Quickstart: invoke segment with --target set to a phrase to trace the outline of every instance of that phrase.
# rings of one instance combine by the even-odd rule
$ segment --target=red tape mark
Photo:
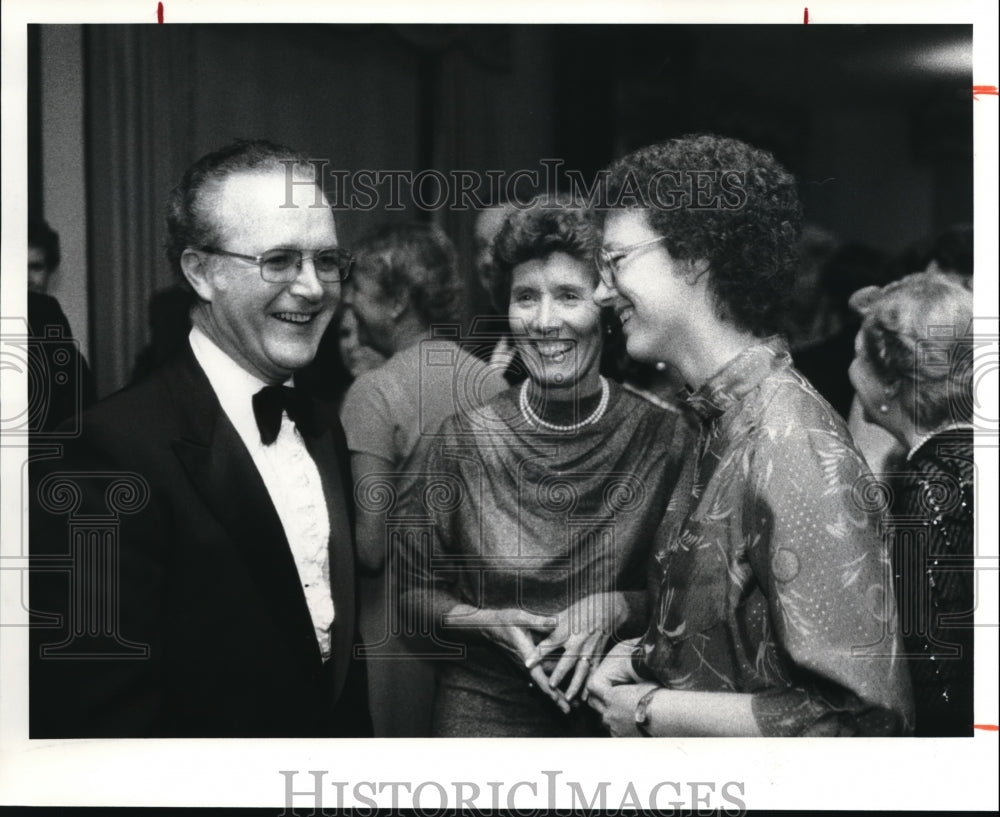
[[[990,724],[975,724],[972,726],[976,729],[987,731],[1000,731],[1000,725]]]
[[[158,24],[162,24],[164,21],[164,12],[163,3],[159,1],[157,8],[157,20]]]
[[[994,85],[974,85],[972,88],[972,95],[974,100],[978,100],[978,95],[981,94],[998,96],[998,88]]]
[[[809,11],[808,6],[804,8],[803,20],[803,24],[807,25],[809,22]]]

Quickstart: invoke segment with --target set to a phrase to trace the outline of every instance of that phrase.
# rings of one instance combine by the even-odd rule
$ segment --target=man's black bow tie
[[[319,424],[310,399],[300,390],[283,386],[266,386],[253,396],[252,403],[255,417],[263,445],[270,445],[277,439],[280,428],[283,410],[304,436],[316,436],[319,432]]]

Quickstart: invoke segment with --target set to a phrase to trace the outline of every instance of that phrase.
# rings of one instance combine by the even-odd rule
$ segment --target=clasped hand
[[[612,736],[640,736],[635,721],[635,710],[640,699],[650,690],[660,688],[658,684],[640,681],[632,667],[632,653],[638,638],[615,645],[598,668],[591,675],[586,689],[587,703],[601,715],[603,724]]]
[[[522,660],[535,679],[541,674],[546,680],[545,691],[550,694],[564,712],[568,712],[577,695],[584,691],[586,682],[593,668],[599,660],[616,626],[623,621],[627,613],[624,597],[618,593],[598,593],[582,598],[555,616],[555,626]],[[564,686],[567,677],[570,681]]]
[[[583,690],[592,667],[599,659],[616,626],[627,614],[625,599],[619,592],[588,595],[555,615],[541,615],[514,608],[476,610],[465,621],[466,626],[473,625],[485,636],[509,653],[516,662],[525,667],[533,683],[545,694],[549,696],[564,713],[568,714],[577,695]],[[569,684],[562,690],[561,685],[568,676]],[[544,636],[536,645],[535,633]],[[562,649],[558,658],[548,656]]]

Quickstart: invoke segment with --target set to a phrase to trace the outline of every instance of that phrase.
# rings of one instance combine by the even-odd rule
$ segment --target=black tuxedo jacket
[[[32,465],[31,552],[32,655],[29,684],[31,737],[111,737],[144,736],[226,737],[359,736],[371,733],[363,665],[355,660],[355,576],[349,460],[342,429],[332,413],[321,436],[306,441],[322,479],[330,517],[330,572],[335,611],[331,660],[323,664],[295,564],[277,514],[252,459],[224,412],[188,344],[181,353],[139,384],[104,400],[84,415],[81,437],[67,445],[64,456]]]

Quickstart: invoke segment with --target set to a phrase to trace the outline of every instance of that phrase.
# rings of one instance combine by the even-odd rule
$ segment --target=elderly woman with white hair
[[[905,470],[891,475],[889,536],[900,625],[914,686],[917,736],[971,735],[973,719],[973,542],[972,293],[953,279],[937,273],[916,273],[883,288],[868,287],[853,294],[850,305],[864,317],[849,374],[866,419],[890,432],[907,452]]]

